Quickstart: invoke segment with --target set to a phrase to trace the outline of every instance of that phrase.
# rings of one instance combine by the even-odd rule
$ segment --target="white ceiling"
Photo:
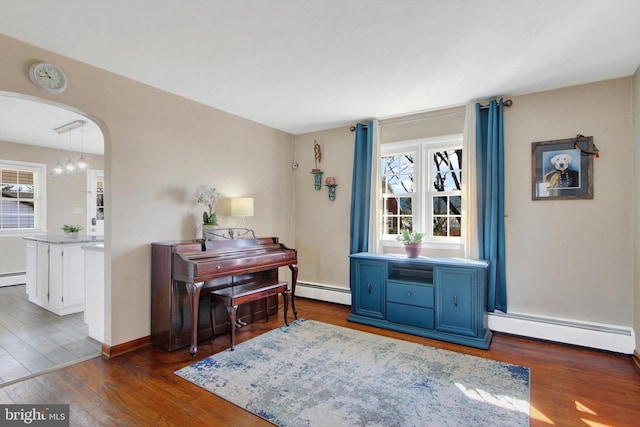
[[[293,134],[297,134],[349,125],[364,119],[388,117],[460,104],[472,100],[516,95],[632,75],[640,64],[640,0],[305,0],[106,0],[90,2],[83,0],[0,0],[0,32],[9,36],[202,103]]]
[[[104,151],[104,140],[102,132],[98,125],[88,118],[78,113],[54,104],[47,104],[33,101],[27,97],[23,98],[0,92],[0,141],[5,141],[59,149],[63,154],[69,151],[73,151],[103,155]],[[55,129],[79,120],[83,122],[82,126],[67,132],[56,132]]]

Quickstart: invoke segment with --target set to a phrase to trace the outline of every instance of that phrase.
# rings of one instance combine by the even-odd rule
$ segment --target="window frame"
[[[453,134],[449,135],[385,143],[380,145],[380,156],[377,166],[381,168],[382,158],[395,155],[414,154],[414,172],[413,229],[427,233],[422,243],[424,248],[455,250],[462,249],[463,245],[462,237],[433,236],[433,204],[432,197],[437,193],[432,189],[433,169],[432,152],[456,149],[463,149],[463,134]],[[396,240],[396,235],[381,233],[381,239],[384,246],[402,246],[402,243]],[[461,210],[461,223],[464,229],[467,219],[463,196]],[[383,195],[381,211],[381,230],[384,231],[384,211],[385,207]],[[460,170],[463,178],[468,176],[468,172],[464,168],[464,161]],[[465,184],[463,179],[460,192],[461,198]],[[450,191],[442,195],[450,195]],[[379,171],[382,177],[382,170]]]
[[[47,234],[46,222],[47,178],[47,168],[46,164],[0,159],[0,169],[12,169],[20,171],[31,172],[35,174],[34,179],[34,228],[18,228],[4,229],[0,228],[0,237],[21,237]]]

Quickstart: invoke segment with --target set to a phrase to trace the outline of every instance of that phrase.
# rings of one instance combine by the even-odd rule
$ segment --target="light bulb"
[[[52,171],[56,176],[62,174],[63,172],[63,166],[59,160],[57,163],[52,170]]]
[[[71,159],[69,158],[67,162],[65,163],[64,167],[67,172],[73,172],[75,169],[75,165]]]
[[[82,170],[86,170],[88,167],[88,163],[82,154],[81,157],[77,160],[76,165],[78,169]]]

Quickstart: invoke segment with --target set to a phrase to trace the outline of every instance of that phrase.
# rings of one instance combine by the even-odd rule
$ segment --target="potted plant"
[[[64,224],[61,228],[65,234],[71,238],[77,238],[78,236],[78,232],[82,230],[83,228],[82,226],[78,225],[72,225]]]
[[[214,205],[217,203],[219,195],[214,187],[207,187],[203,185],[197,188],[194,194],[194,199],[197,204],[203,204],[208,207],[208,211],[204,210],[202,217],[203,221],[202,230],[204,240],[207,240],[207,231],[218,226],[216,213],[213,210]]]
[[[398,234],[397,240],[402,242],[404,244],[406,253],[408,258],[415,258],[419,256],[423,239],[425,234],[420,232],[403,229],[399,235]]]

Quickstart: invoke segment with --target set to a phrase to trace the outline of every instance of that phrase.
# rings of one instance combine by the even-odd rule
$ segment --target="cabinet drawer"
[[[404,284],[406,283],[387,282],[387,301],[396,303],[407,304],[420,307],[433,308],[434,304],[434,293],[433,286],[418,285]]]
[[[404,324],[429,329],[434,329],[434,313],[433,309],[418,307],[407,305],[392,303],[388,302],[387,305],[387,320],[391,322]]]

